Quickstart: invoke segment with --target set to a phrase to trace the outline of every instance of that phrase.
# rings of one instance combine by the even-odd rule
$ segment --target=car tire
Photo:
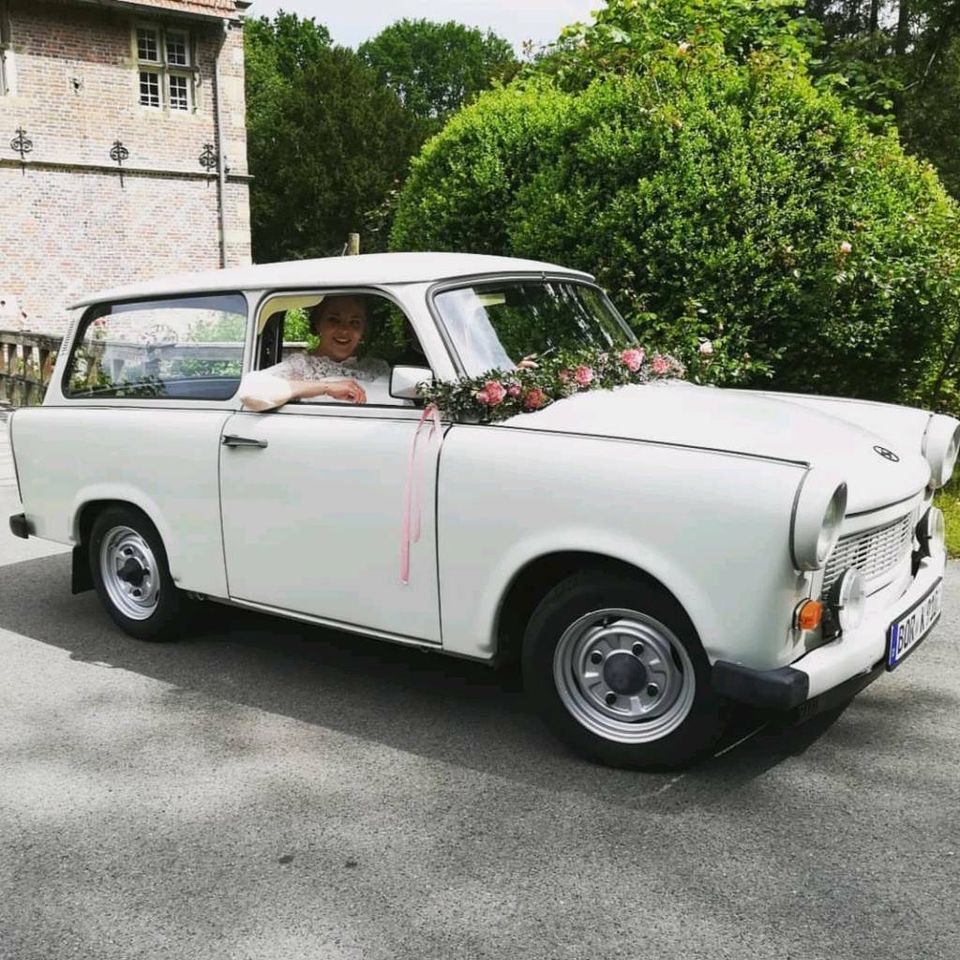
[[[95,589],[111,618],[128,634],[138,639],[153,641],[168,641],[181,637],[189,605],[185,594],[175,586],[170,574],[165,549],[156,528],[143,512],[131,506],[117,505],[104,510],[95,518],[88,540],[89,564]]]
[[[603,571],[585,571],[567,578],[547,593],[531,615],[525,633],[522,654],[523,683],[530,699],[555,735],[580,755],[611,766],[631,768],[675,767],[687,763],[707,750],[719,738],[722,728],[721,706],[710,685],[710,666],[692,623],[676,600],[661,588],[643,578]]]

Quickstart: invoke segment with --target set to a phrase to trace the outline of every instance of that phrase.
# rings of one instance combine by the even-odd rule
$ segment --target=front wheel
[[[111,617],[125,632],[139,639],[157,641],[174,639],[180,635],[187,608],[186,597],[174,584],[169,572],[165,550],[156,529],[144,513],[134,507],[116,506],[105,509],[94,521],[88,543],[89,562],[96,591]]]
[[[721,731],[720,705],[710,686],[710,667],[689,618],[671,596],[643,579],[592,571],[572,576],[550,591],[536,608],[526,630],[523,652],[524,686],[552,731],[583,756],[614,766],[636,768],[680,765],[699,755],[718,738]]]

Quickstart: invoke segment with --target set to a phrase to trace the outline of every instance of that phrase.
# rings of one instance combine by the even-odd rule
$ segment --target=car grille
[[[908,515],[887,525],[841,538],[827,562],[821,595],[825,599],[830,588],[847,568],[852,567],[859,569],[867,584],[896,567],[911,551],[913,530],[912,515]]]

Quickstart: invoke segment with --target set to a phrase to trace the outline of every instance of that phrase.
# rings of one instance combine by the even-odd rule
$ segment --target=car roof
[[[323,286],[347,287],[372,285],[428,282],[500,273],[533,273],[560,274],[580,279],[593,280],[591,275],[577,270],[539,261],[489,255],[435,252],[425,252],[358,255],[242,266],[210,271],[174,274],[95,293],[70,304],[74,308],[109,301],[132,300],[173,295],[286,287]]]

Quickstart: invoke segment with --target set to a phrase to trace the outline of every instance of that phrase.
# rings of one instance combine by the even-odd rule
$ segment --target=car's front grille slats
[[[868,585],[896,567],[911,551],[913,528],[911,515],[907,515],[886,525],[843,537],[838,542],[827,563],[821,594],[825,598],[833,584],[848,567],[858,568]]]

